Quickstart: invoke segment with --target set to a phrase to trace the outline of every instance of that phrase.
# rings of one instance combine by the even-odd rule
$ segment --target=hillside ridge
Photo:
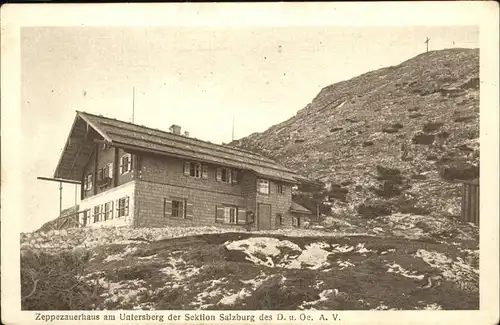
[[[321,210],[326,213],[359,214],[356,210],[361,204],[386,204],[390,210],[401,211],[401,202],[422,208],[429,213],[439,215],[447,214],[457,215],[459,206],[459,180],[478,178],[479,171],[479,50],[456,48],[422,53],[399,64],[367,72],[356,77],[326,86],[315,96],[313,100],[289,119],[270,127],[268,130],[234,141],[230,145],[258,152],[303,175],[324,182],[328,187],[341,187],[346,193],[345,198],[334,200],[325,196],[325,203],[330,208]],[[400,175],[398,180],[388,180],[380,171],[395,169]]]

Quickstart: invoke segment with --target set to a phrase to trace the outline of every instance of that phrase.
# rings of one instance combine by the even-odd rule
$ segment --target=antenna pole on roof
[[[234,116],[233,114],[232,127],[232,141],[234,141]]]
[[[132,123],[134,123],[135,106],[135,87],[133,87],[133,98],[132,113]]]

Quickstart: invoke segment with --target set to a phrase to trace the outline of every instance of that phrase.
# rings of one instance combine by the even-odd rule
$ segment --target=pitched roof
[[[86,163],[91,154],[92,147],[88,144],[89,132],[89,125],[94,133],[94,138],[103,140],[117,146],[130,150],[150,152],[154,154],[172,156],[241,169],[250,170],[263,177],[296,183],[301,177],[294,172],[278,164],[270,159],[252,152],[224,145],[219,145],[189,137],[134,124],[127,122],[78,111],[65,148],[63,152],[54,177],[77,180],[81,178]],[[84,163],[78,161],[87,159]]]
[[[299,213],[304,214],[312,214],[312,212],[306,208],[297,203],[292,201],[292,203],[290,209],[291,212]]]

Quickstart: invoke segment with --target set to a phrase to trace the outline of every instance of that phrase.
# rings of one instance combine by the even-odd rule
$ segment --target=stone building
[[[227,146],[210,143],[182,135],[180,126],[172,125],[169,132],[159,130],[114,119],[78,111],[54,175],[54,178],[81,182],[81,188],[78,218],[80,226],[97,226],[126,225],[136,227],[193,226],[223,226],[261,230],[283,228],[300,227],[302,218],[311,212],[293,202],[291,188],[300,182],[309,181],[269,159],[255,153]]]

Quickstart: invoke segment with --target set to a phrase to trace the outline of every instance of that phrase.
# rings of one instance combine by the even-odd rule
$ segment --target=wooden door
[[[263,204],[259,203],[258,206],[258,229],[261,230],[270,230],[271,228],[271,205],[267,204]]]

